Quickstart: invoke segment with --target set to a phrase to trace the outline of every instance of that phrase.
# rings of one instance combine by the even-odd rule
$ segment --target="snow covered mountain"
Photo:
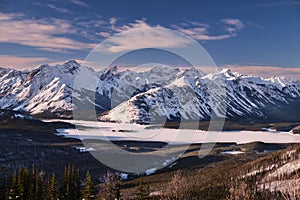
[[[247,76],[236,73],[232,73],[228,68],[211,74],[205,74],[196,68],[182,69],[181,70],[165,66],[158,66],[148,70],[139,72],[131,70],[120,70],[116,67],[112,67],[103,71],[97,72],[90,68],[81,66],[75,61],[69,61],[63,64],[54,66],[43,65],[33,71],[22,71],[0,68],[0,108],[27,112],[40,117],[67,118],[72,118],[72,108],[76,109],[72,102],[79,103],[91,109],[95,109],[100,116],[100,120],[111,121],[141,123],[149,123],[170,120],[206,120],[210,118],[212,112],[221,117],[225,112],[228,118],[240,119],[295,120],[299,120],[300,90],[299,82],[294,82],[285,78],[273,77],[268,79],[252,76]],[[83,70],[89,79],[98,80],[96,93],[86,87],[84,93],[76,95],[77,99],[71,99],[75,77]],[[215,95],[213,99],[226,98],[226,106],[220,110],[215,107],[210,95]],[[220,82],[222,88],[215,88],[213,92],[207,85],[213,85],[216,81]],[[226,95],[219,93],[218,89],[226,90]],[[95,102],[92,97],[89,93],[95,93]]]
[[[181,73],[169,84],[147,90],[134,96],[120,104],[108,113],[100,117],[100,119],[106,121],[129,122],[133,122],[145,124],[168,121],[184,120],[209,120],[212,111],[218,116],[222,116],[226,111],[226,116],[235,120],[248,121],[256,120],[279,121],[299,120],[300,90],[300,85],[285,78],[274,77],[269,79],[251,76],[245,76],[237,73],[233,73],[228,69],[224,69],[218,72],[202,76],[201,71],[195,76],[196,69],[192,69],[193,73],[188,69]],[[225,96],[217,91],[209,91],[208,84],[212,84],[216,81],[221,81],[221,86],[226,92]],[[216,109],[209,95],[215,95],[214,99],[226,98],[226,106]],[[228,108],[225,110],[217,110]]]

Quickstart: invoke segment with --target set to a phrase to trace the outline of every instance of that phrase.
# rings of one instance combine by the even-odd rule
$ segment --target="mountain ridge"
[[[91,109],[95,108],[98,114],[102,114],[99,119],[105,121],[111,121],[149,124],[159,120],[209,120],[212,112],[220,116],[226,112],[227,118],[238,119],[244,117],[251,119],[271,119],[291,118],[287,120],[298,120],[299,116],[281,117],[273,112],[282,108],[289,110],[297,110],[300,100],[300,83],[281,77],[262,78],[257,76],[248,76],[233,72],[229,69],[223,69],[213,73],[207,74],[196,68],[181,69],[164,66],[157,66],[151,69],[140,72],[129,70],[121,70],[116,66],[100,71],[95,71],[91,68],[78,64],[75,60],[70,60],[61,65],[50,66],[45,64],[31,71],[20,71],[12,69],[0,68],[0,108],[27,112],[37,116],[55,118],[72,118],[72,112],[76,107],[72,101],[74,92],[73,87],[76,76],[84,69],[90,77],[99,81],[95,93],[96,99],[94,103],[91,96],[85,95],[78,99],[82,105],[89,105]],[[213,84],[215,81],[219,81],[223,90],[227,92],[223,97],[215,91],[214,98],[210,97],[209,84]],[[215,108],[211,100],[215,98],[226,98],[226,105],[227,111]],[[93,92],[86,87],[87,94]]]

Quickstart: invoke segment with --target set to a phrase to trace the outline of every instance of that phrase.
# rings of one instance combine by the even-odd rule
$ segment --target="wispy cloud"
[[[58,36],[65,34],[75,34],[76,30],[69,22],[65,20],[55,19],[24,19],[24,17],[16,14],[8,14],[0,13],[0,28],[1,26],[0,33],[0,42],[12,43],[35,47],[43,50],[60,51],[63,49],[66,50],[79,50],[92,48],[95,45],[81,42],[72,39],[68,37]]]
[[[232,25],[233,26],[238,30],[242,29],[243,27],[244,29],[244,25],[241,20],[237,19],[225,18],[227,19],[222,19],[221,21],[226,24],[228,25]]]
[[[109,51],[115,53],[131,50],[146,48],[173,48],[184,46],[188,44],[190,42],[186,38],[182,38],[180,39],[174,35],[170,34],[170,32],[164,31],[156,31],[158,30],[151,27],[147,27],[149,28],[138,28],[129,30],[124,32],[120,35],[117,35],[113,37],[108,39],[110,44],[112,44],[111,46],[106,49]],[[176,38],[176,40],[173,39]]]
[[[191,41],[184,37],[178,37],[175,32],[170,31],[158,25],[153,26],[147,23],[145,18],[140,20],[135,20],[134,22],[117,26],[115,20],[110,20],[110,26],[108,32],[100,32],[101,36],[106,37],[104,36],[109,36],[113,33],[120,33],[122,34],[117,34],[112,37],[110,37],[106,40],[105,49],[99,49],[96,51],[108,51],[112,53],[116,53],[125,51],[129,50],[133,50],[143,48],[169,48],[178,47],[186,45]],[[160,28],[159,31],[155,28]]]
[[[59,12],[64,13],[69,13],[70,11],[68,9],[60,7],[58,7],[52,4],[46,4],[46,6]]]
[[[229,19],[222,19],[221,22],[224,27],[225,25],[225,33],[217,35],[213,35],[209,33],[210,26],[208,24],[197,22],[191,21],[179,24],[180,25],[173,25],[172,28],[174,28],[178,31],[190,36],[195,39],[198,40],[202,41],[213,40],[221,40],[229,38],[236,36],[237,32],[244,28],[245,27],[242,21],[238,19],[231,19],[227,18]]]
[[[7,55],[0,55],[0,61],[1,59],[0,67],[5,68],[10,68],[19,70],[30,69],[34,69],[38,67],[43,64],[48,64],[52,66],[56,65],[60,65],[66,62],[66,60],[52,60],[48,58],[44,57],[23,57]],[[76,63],[77,62],[82,65],[89,66],[91,63],[82,59],[76,59]]]
[[[106,21],[102,19],[97,19],[89,20],[85,19],[84,21],[80,21],[76,23],[76,25],[81,26],[81,27],[90,29],[91,28],[98,28],[102,26],[107,25],[107,21]]]
[[[251,22],[248,22],[247,25],[250,26],[255,27],[260,29],[264,29],[266,28],[262,25]]]
[[[234,19],[226,18],[227,19],[222,19],[221,22],[222,22],[226,25],[228,26],[225,28],[231,35],[235,35],[237,31],[238,31],[244,28],[245,27],[242,21],[238,19]]]
[[[109,24],[111,25],[115,25],[118,20],[119,19],[115,17],[111,17],[109,20]]]
[[[232,37],[231,36],[230,34],[214,35],[209,35],[208,32],[208,27],[210,26],[192,26],[192,28],[189,24],[184,26],[173,25],[173,29],[174,28],[178,31],[187,35],[195,39],[196,40],[200,40],[204,41],[211,40],[220,40],[228,38]]]
[[[121,19],[120,18],[112,17],[107,20],[108,21],[101,20],[100,19],[102,27],[101,25],[102,30],[98,32],[94,33],[104,38],[107,38],[115,34],[132,29],[143,28],[157,27],[160,25],[157,25],[153,26],[147,23],[145,18],[133,21],[134,22],[124,24],[117,22]]]
[[[79,6],[88,7],[90,6],[84,2],[80,0],[70,0],[70,2]]]
[[[111,33],[103,31],[99,32],[97,32],[96,35],[98,35],[102,37],[107,38],[111,36]]]
[[[220,20],[221,24],[219,28],[220,30],[224,29],[222,34],[210,34],[210,25],[196,21],[189,21],[178,24],[171,25],[170,28],[174,29],[195,39],[200,41],[217,40],[221,40],[229,38],[236,36],[238,32],[244,28],[245,26],[241,20],[228,18]],[[106,20],[101,18],[96,20],[84,21],[76,23],[78,25],[85,28],[97,28],[102,29],[91,34],[89,34],[89,38],[95,39],[97,35],[105,38],[107,38],[115,34],[132,29],[154,27],[163,27],[159,25],[153,25],[149,24],[145,18],[139,19],[132,22],[127,23],[123,24],[121,18],[112,17]]]
[[[19,69],[32,69],[41,64],[46,63],[50,61],[48,58],[40,57],[21,57],[6,55],[0,55],[0,61],[1,59],[0,67],[10,68]]]
[[[107,50],[114,53],[119,52],[141,48],[168,48],[179,47],[183,45],[187,45],[187,39],[182,39],[178,41],[174,35],[170,34],[170,32],[162,31],[158,32],[152,28],[158,27],[163,28],[162,26],[158,25],[152,25],[147,22],[145,18],[140,19],[126,24],[122,24],[122,19],[112,17],[105,23],[101,26],[102,30],[95,33],[95,34],[104,38],[108,38],[110,42],[110,46]],[[229,38],[236,36],[237,32],[245,27],[241,20],[237,19],[228,18],[220,20],[222,25],[220,28],[223,32],[223,34],[213,35],[209,33],[210,25],[203,23],[195,21],[191,21],[182,23],[178,25],[172,25],[172,28],[176,30],[197,40],[205,41],[210,40],[221,40]],[[140,29],[137,31],[133,31],[129,33],[118,35],[111,38],[110,37],[118,33],[123,32]]]
[[[154,27],[147,23],[145,18],[139,20],[135,20],[135,21],[130,23],[117,26],[116,23],[119,20],[116,18],[110,18],[110,20],[109,22],[111,26],[110,29],[115,32],[120,33],[118,32],[126,31],[132,29],[141,28],[145,28]],[[156,26],[158,26],[157,24]]]

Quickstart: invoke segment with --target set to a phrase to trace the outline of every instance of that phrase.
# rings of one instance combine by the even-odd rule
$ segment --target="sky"
[[[40,1],[28,0],[11,1],[7,0],[0,0],[0,66],[19,69],[34,68],[43,63],[57,64],[72,59],[83,61],[96,45],[109,38],[122,32],[138,28],[161,27],[176,31],[194,39],[207,51],[218,67],[229,67],[241,72],[266,76],[276,75],[289,77],[295,79],[300,79],[300,0],[269,1],[259,0],[245,1],[247,0],[225,1],[211,0],[207,1],[195,0],[184,1],[172,0],[153,0],[149,1],[131,0],[103,0],[99,1],[89,0],[44,0]],[[161,42],[165,47],[176,44],[177,40],[170,41],[166,39]],[[160,57],[169,58],[167,54],[161,54]],[[127,43],[121,42],[117,45],[128,45],[128,38]],[[152,32],[151,38],[156,34]],[[154,41],[149,40],[147,44]],[[139,37],[136,41],[140,41]]]

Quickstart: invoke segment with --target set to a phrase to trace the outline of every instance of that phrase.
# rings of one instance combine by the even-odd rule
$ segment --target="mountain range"
[[[83,66],[72,60],[56,66],[42,65],[34,70],[20,71],[12,69],[0,68],[0,109],[23,111],[39,117],[54,118],[72,118],[72,111],[77,108],[79,104],[89,109],[95,109],[101,121],[125,122],[147,124],[164,121],[189,120],[209,120],[212,113],[220,117],[225,116],[229,119],[243,121],[266,121],[270,122],[281,121],[299,121],[300,95],[300,81],[293,81],[283,77],[262,78],[257,76],[244,75],[234,72],[229,69],[224,69],[207,74],[196,68],[181,69],[167,66],[158,66],[141,71],[123,70],[115,66],[99,71],[95,71],[91,68]],[[78,91],[73,89],[75,77],[83,71],[91,79],[98,81],[96,91],[91,91],[89,87],[82,86],[84,90]],[[227,101],[222,101],[225,105],[216,108],[214,101],[225,97]],[[221,84],[215,85],[216,82]]]

